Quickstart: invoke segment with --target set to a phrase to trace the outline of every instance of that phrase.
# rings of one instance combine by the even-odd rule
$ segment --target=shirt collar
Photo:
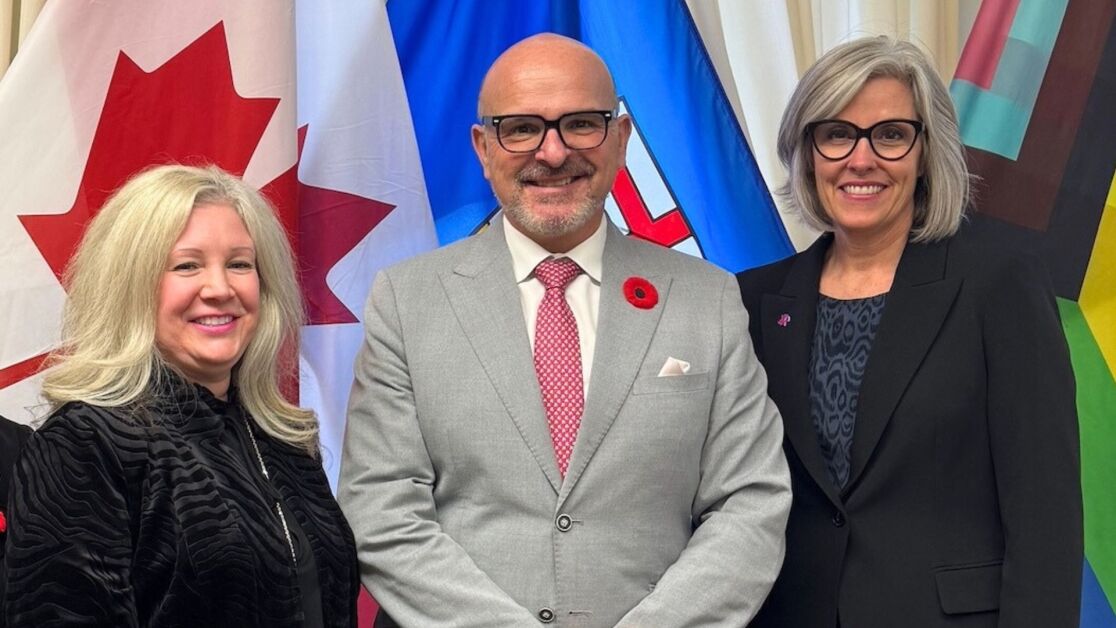
[[[595,283],[599,285],[601,276],[603,255],[607,229],[606,230],[607,217],[603,216],[597,229],[585,240],[569,251],[563,254],[552,254],[515,227],[506,217],[502,215],[505,238],[512,258],[513,270],[517,283],[521,283],[532,277],[534,269],[540,262],[549,257],[568,257],[578,264],[584,273]]]

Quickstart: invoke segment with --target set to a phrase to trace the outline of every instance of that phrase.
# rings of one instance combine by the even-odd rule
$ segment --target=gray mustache
[[[563,164],[563,166],[556,168],[552,168],[539,165],[530,166],[520,171],[516,177],[517,182],[521,183],[542,178],[555,178],[581,176],[592,176],[595,172],[595,168],[585,165],[573,165]]]

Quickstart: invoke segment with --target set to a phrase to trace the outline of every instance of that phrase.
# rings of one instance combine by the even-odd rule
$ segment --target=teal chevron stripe
[[[1048,59],[1054,46],[1069,0],[1022,0],[1015,14],[1008,37],[1031,45],[1044,52]]]
[[[1013,160],[1017,159],[1030,118],[1031,108],[1025,107],[1015,100],[981,88],[965,80],[955,78],[950,85],[950,91],[960,119],[962,139],[966,145],[1000,155]],[[1000,80],[999,75],[993,81]]]
[[[1067,8],[1068,0],[1022,0],[1016,11],[996,69],[990,89],[986,90],[965,80],[956,78],[951,83],[950,90],[959,114],[963,142],[967,145],[1014,160],[1018,158],[1043,79]]]

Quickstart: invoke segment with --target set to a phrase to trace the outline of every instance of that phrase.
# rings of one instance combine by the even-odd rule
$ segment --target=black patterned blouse
[[[854,435],[859,390],[877,328],[884,309],[886,294],[861,299],[842,300],[820,295],[817,308],[817,317],[810,363],[810,391],[811,413],[821,449],[832,478],[838,487],[843,488],[849,479],[851,447]]]
[[[8,585],[4,611],[10,626],[201,627],[304,627],[303,613],[318,605],[302,601],[299,575],[275,503],[281,498],[285,515],[312,552],[321,596],[322,626],[354,627],[358,577],[352,533],[332,495],[320,462],[256,429],[253,433],[271,478],[263,478],[240,405],[217,400],[205,388],[178,383],[161,396],[146,417],[130,417],[126,412],[73,402],[57,410],[29,440],[18,463],[12,485],[7,562]]]

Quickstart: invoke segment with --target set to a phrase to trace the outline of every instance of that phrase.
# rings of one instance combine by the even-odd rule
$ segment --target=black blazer
[[[935,244],[906,246],[889,293],[860,389],[848,484],[839,491],[827,471],[810,415],[808,373],[822,265],[833,236],[825,235],[798,256],[738,275],[755,348],[768,373],[770,394],[782,412],[794,498],[787,531],[787,554],[780,576],[752,626],[811,628],[845,628],[944,627],[1077,628],[1083,555],[1078,435],[1072,370],[1050,283],[1035,261],[980,245],[964,232]]]

